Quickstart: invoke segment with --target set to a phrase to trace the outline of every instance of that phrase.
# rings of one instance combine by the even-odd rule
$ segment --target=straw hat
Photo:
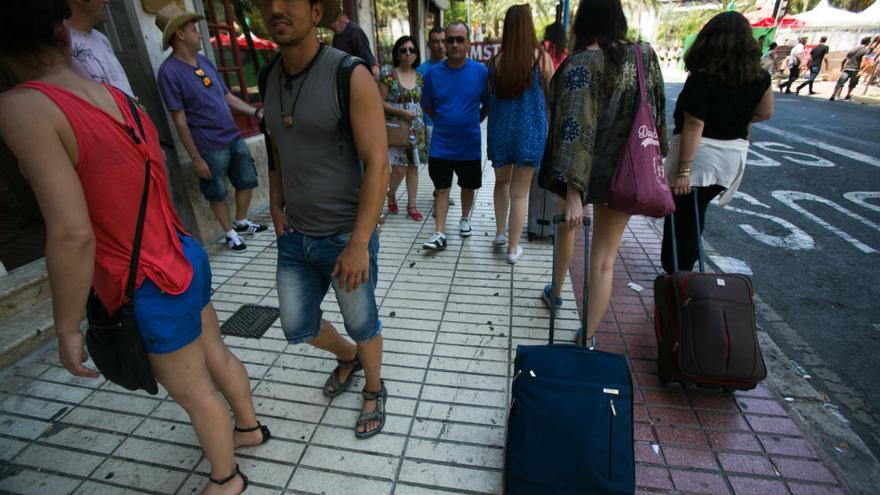
[[[178,29],[190,22],[203,20],[205,17],[195,13],[184,11],[174,3],[170,3],[159,10],[156,16],[155,23],[158,28],[163,32],[162,41],[162,47],[163,51],[168,49],[171,39]]]
[[[322,19],[318,22],[318,27],[329,28],[331,23],[335,21],[339,14],[343,13],[341,2],[341,0],[321,0],[324,7],[324,13]]]

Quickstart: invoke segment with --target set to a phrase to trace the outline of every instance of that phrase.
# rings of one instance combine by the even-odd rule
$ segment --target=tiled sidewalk
[[[303,345],[288,346],[277,323],[261,340],[227,338],[227,342],[249,368],[258,415],[276,437],[264,446],[240,451],[239,462],[253,483],[247,494],[392,494],[499,493],[510,373],[517,344],[542,342],[547,336],[548,311],[537,296],[549,277],[551,249],[548,242],[524,243],[526,254],[514,268],[504,263],[503,252],[493,251],[492,172],[487,166],[472,221],[474,236],[463,241],[452,228],[447,251],[435,254],[423,252],[419,246],[432,232],[429,180],[425,169],[421,175],[420,205],[427,223],[416,223],[402,215],[390,216],[382,229],[378,297],[385,338],[385,375],[390,395],[385,433],[366,441],[355,440],[351,429],[360,407],[361,375],[349,392],[328,403],[319,390],[334,363],[328,355]],[[840,493],[837,482],[773,394],[764,388],[733,397],[720,393],[660,387],[655,374],[651,290],[659,247],[657,236],[644,220],[634,219],[623,243],[612,306],[599,340],[601,349],[629,353],[639,387],[636,428],[639,489],[644,493],[667,492],[794,494]],[[206,464],[183,411],[166,397],[130,393],[108,383],[74,378],[57,365],[54,343],[0,375],[0,491],[38,494],[197,493],[205,482]],[[224,320],[243,303],[278,305],[274,290],[276,250],[272,235],[268,234],[248,240],[248,252],[212,255],[216,307]],[[573,294],[567,286],[558,339],[572,340],[578,323]],[[342,323],[331,294],[325,302],[326,318]],[[625,286],[631,280],[646,288],[639,294]],[[453,206],[448,224],[454,226],[461,208]]]

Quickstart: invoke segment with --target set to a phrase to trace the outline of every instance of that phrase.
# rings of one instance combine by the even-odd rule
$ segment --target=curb
[[[880,105],[880,96],[858,95],[853,95],[851,99],[855,102],[862,104],[875,105]]]
[[[758,336],[767,368],[767,377],[764,382],[780,398],[779,402],[790,412],[792,418],[804,432],[806,438],[816,446],[822,461],[826,463],[840,479],[843,485],[849,492],[862,495],[875,495],[880,484],[880,462],[861,439],[848,425],[849,421],[842,415],[826,394],[817,390],[806,378],[802,369],[798,369],[771,337],[769,332],[759,326]],[[756,316],[778,335],[790,336],[800,339],[796,331],[755,293]],[[648,220],[649,224],[662,240],[662,223]],[[707,255],[719,253],[704,240],[704,250]],[[713,265],[708,258],[705,263]]]

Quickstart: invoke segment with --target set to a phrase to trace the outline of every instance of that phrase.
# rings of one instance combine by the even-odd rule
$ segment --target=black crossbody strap
[[[150,161],[148,155],[145,161],[145,175],[143,191],[140,205],[129,271],[129,275],[125,291],[125,303],[133,302],[139,257],[148,196],[150,172]],[[146,137],[137,106],[133,99],[126,95],[130,111],[138,127],[141,138],[146,145]]]

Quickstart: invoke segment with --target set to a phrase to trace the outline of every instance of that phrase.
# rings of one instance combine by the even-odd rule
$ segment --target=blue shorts
[[[351,239],[351,233],[316,238],[297,233],[284,233],[278,240],[278,254],[276,278],[282,328],[288,341],[297,344],[317,337],[321,328],[322,315],[321,304],[331,283],[343,318],[346,332],[356,342],[366,342],[380,334],[382,329],[375,298],[375,291],[378,275],[378,238],[374,232],[369,243],[369,281],[349,293],[337,285],[338,279],[330,277],[336,261]]]
[[[201,318],[201,311],[210,302],[211,290],[211,272],[208,257],[199,243],[191,237],[178,234],[184,254],[193,269],[192,281],[186,291],[179,295],[172,295],[162,292],[150,278],[144,278],[142,285],[135,291],[135,317],[147,352],[151,354],[164,354],[176,351],[195,341],[201,334],[202,329]]]
[[[212,176],[212,180],[206,180],[200,179],[200,188],[202,193],[209,202],[219,202],[225,200],[227,193],[227,176],[229,181],[236,190],[243,190],[256,188],[258,184],[254,163],[246,143],[240,135],[228,148],[201,155],[209,166]]]

